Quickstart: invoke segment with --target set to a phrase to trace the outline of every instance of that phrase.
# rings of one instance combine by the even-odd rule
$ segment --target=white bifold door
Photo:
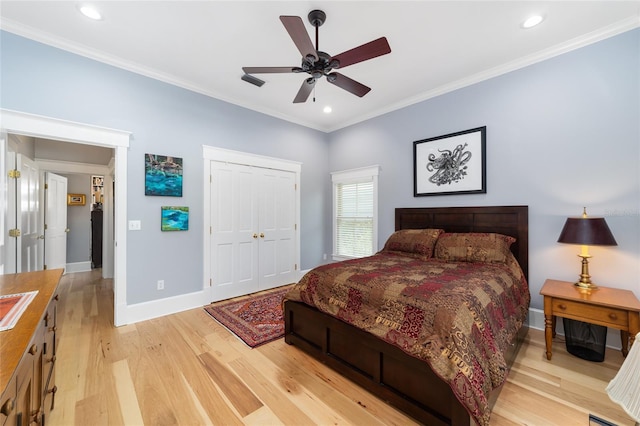
[[[296,174],[292,172],[224,162],[211,161],[211,248],[211,267],[213,300],[221,300],[293,283],[296,279],[296,231]]]

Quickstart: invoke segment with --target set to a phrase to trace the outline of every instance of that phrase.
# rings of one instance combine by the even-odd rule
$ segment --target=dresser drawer
[[[559,299],[553,299],[553,313],[562,316],[565,312],[569,318],[573,318],[578,320],[582,319],[587,322],[628,328],[628,312],[625,310],[602,306],[586,304],[578,302]]]

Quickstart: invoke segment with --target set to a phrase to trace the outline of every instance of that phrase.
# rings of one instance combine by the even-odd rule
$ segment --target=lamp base
[[[599,288],[593,283],[592,283],[590,278],[588,265],[588,260],[591,256],[587,254],[581,254],[577,256],[582,257],[580,280],[575,283],[574,285],[581,288],[593,290]]]
[[[595,289],[599,288],[598,287],[597,285],[591,282],[587,282],[587,283],[579,281],[573,284],[575,285],[575,286],[580,288],[592,290]]]

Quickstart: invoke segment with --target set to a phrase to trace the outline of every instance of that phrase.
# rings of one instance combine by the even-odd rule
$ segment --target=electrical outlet
[[[164,280],[158,280],[157,283],[157,290],[163,290],[164,288]]]
[[[323,260],[327,260],[327,255],[325,252],[323,255]]]

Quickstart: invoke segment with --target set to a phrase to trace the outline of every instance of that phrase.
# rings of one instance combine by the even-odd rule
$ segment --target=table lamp
[[[588,266],[588,259],[592,257],[588,254],[588,245],[594,245],[615,246],[617,243],[610,230],[604,218],[600,217],[588,217],[585,206],[582,217],[567,218],[557,242],[571,244],[578,244],[582,246],[581,252],[578,256],[582,258],[582,268],[579,281],[574,284],[582,288],[593,289],[598,288],[595,284],[591,282]]]

